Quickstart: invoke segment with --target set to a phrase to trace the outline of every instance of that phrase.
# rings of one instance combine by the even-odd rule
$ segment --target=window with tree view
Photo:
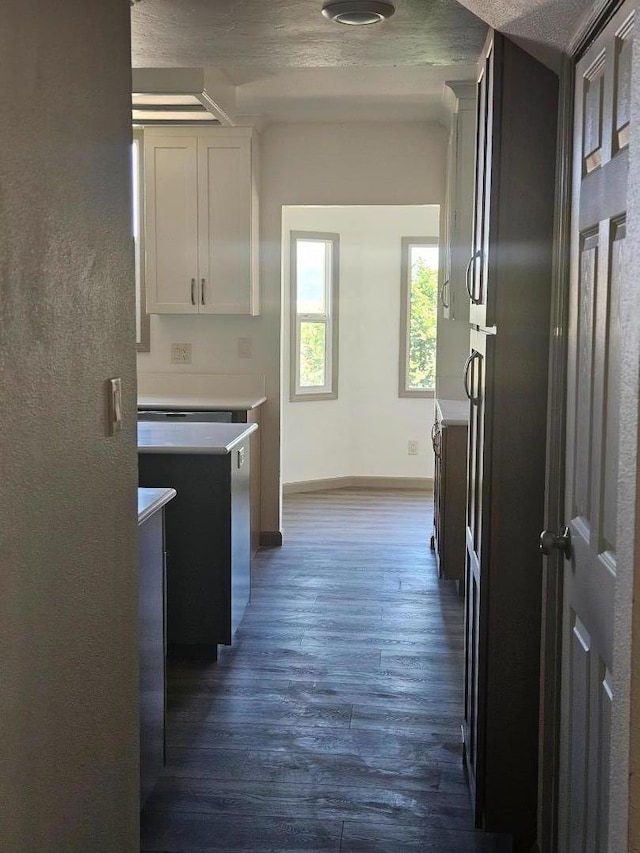
[[[402,300],[401,323],[400,396],[432,396],[435,388],[438,275],[438,247],[436,238],[402,238]]]
[[[310,232],[291,232],[291,400],[332,399],[337,397],[337,326],[339,250],[339,235]]]

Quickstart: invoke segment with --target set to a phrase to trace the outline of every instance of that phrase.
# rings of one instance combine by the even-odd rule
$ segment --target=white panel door
[[[151,133],[145,140],[145,216],[147,309],[149,313],[198,313],[198,223],[197,140],[195,136],[159,136]]]
[[[624,259],[633,9],[628,2],[619,11],[576,66],[572,224],[570,318],[568,348],[568,381],[565,513],[571,536],[571,555],[564,563],[563,639],[558,844],[559,853],[617,853],[607,848],[610,726],[612,702],[614,601],[616,578],[616,518],[618,447],[620,352],[619,282]]]
[[[252,281],[251,250],[252,227],[251,214],[251,141],[246,138],[214,139],[201,135],[198,140],[199,180],[199,303],[199,313],[250,314]]]

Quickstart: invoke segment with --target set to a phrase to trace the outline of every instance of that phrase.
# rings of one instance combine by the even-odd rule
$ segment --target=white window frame
[[[408,387],[409,366],[410,324],[410,300],[411,270],[410,257],[412,248],[418,246],[439,247],[439,241],[438,237],[403,237],[401,243],[401,296],[400,329],[399,387],[399,397],[431,398],[435,397],[435,388],[414,388]]]
[[[295,402],[315,400],[332,400],[338,398],[338,338],[339,270],[339,234],[319,232],[290,231],[290,401]],[[313,242],[322,242],[329,245],[329,249],[326,253],[325,298],[326,312],[321,314],[297,312],[297,249],[298,241]],[[299,351],[301,323],[306,321],[325,323],[325,386],[301,386]]]
[[[132,174],[131,178],[132,194],[132,226],[135,266],[136,331],[136,348],[138,352],[150,352],[150,317],[146,310],[145,266],[144,225],[144,146],[143,128],[134,127],[132,135]],[[134,163],[137,168],[134,170]]]

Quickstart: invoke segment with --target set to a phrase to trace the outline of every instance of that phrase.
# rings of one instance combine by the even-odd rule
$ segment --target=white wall
[[[403,236],[438,237],[439,206],[357,206],[353,207],[285,207],[283,214],[283,302],[285,306],[282,444],[282,478],[284,483],[350,476],[420,478],[433,477],[433,454],[428,436],[433,414],[433,399],[402,398],[398,395],[401,241]],[[290,402],[288,393],[290,377],[290,327],[287,321],[290,303],[289,234],[291,230],[333,232],[340,234],[339,359],[339,395],[337,400]],[[409,439],[419,441],[419,455],[409,457],[406,447]]]
[[[0,4],[0,220],[0,370],[2,386],[0,412],[0,751],[0,849],[13,853],[132,853],[138,849],[138,701],[137,636],[134,294],[129,208],[130,83],[129,4],[124,2],[47,3],[27,0]],[[122,376],[127,424],[118,437],[105,437],[105,379]]]
[[[438,125],[418,123],[309,124],[274,124],[267,128],[261,139],[261,271],[262,315],[254,318],[232,317],[153,317],[151,327],[151,353],[138,355],[139,371],[185,370],[169,363],[171,341],[192,341],[194,361],[186,369],[201,372],[246,372],[266,375],[268,401],[263,408],[262,448],[262,524],[264,531],[280,530],[280,326],[282,209],[284,205],[315,205],[442,204],[444,196],[446,149],[446,130]],[[237,340],[238,336],[251,336],[253,343],[253,359],[237,359]]]

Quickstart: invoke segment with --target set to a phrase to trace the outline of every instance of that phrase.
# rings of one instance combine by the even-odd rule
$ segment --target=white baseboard
[[[382,490],[405,490],[429,492],[433,492],[433,479],[429,478],[352,476],[353,477],[342,477],[293,482],[283,484],[283,494],[287,495],[310,492],[352,488]]]

